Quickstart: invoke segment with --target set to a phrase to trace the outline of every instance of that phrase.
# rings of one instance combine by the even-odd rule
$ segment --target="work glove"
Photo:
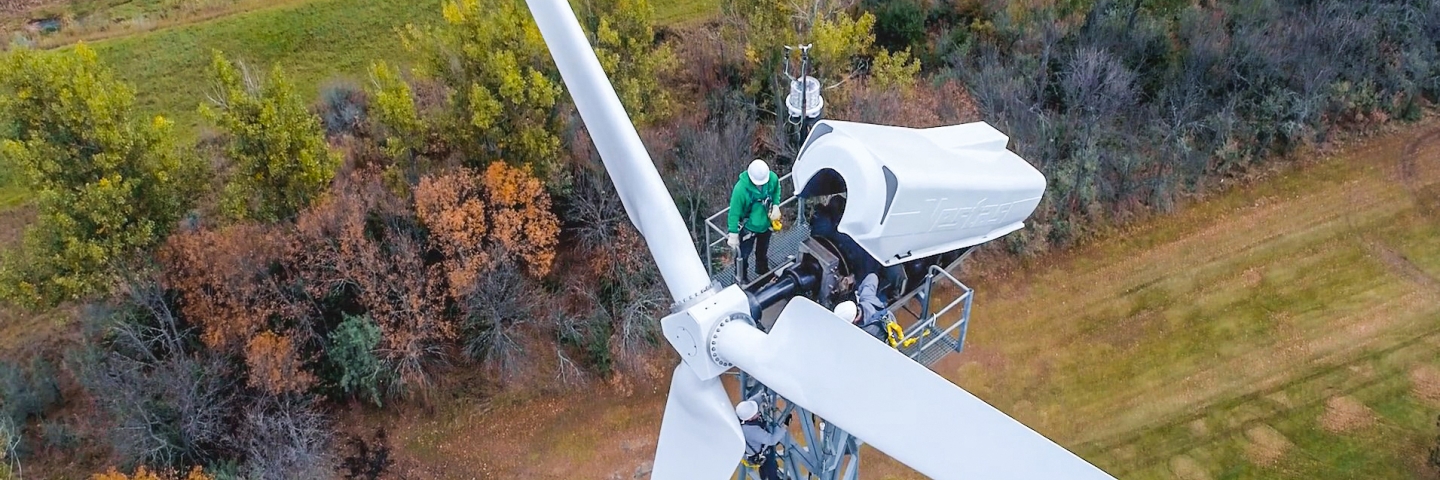
[[[738,250],[740,245],[739,233],[729,233],[727,239],[727,243],[729,247],[733,250]]]
[[[770,220],[774,221],[781,219],[781,214],[779,206],[776,205],[771,208],[769,215]]]

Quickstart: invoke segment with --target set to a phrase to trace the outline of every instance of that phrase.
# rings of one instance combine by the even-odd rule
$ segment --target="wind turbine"
[[[917,471],[937,479],[1111,479],[1109,475],[926,368],[872,338],[813,301],[796,295],[785,307],[768,334],[757,328],[750,297],[737,285],[721,289],[708,277],[675,204],[565,0],[526,0],[632,222],[642,235],[676,304],[662,322],[662,331],[684,361],[674,370],[651,477],[658,480],[717,480],[731,478],[744,451],[744,440],[732,406],[718,376],[731,368],[739,368],[793,403],[816,414]],[[893,412],[934,412],[922,421],[897,421],[876,411],[882,406]]]

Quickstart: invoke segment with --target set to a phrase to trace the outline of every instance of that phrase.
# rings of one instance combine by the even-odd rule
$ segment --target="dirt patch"
[[[1333,397],[1326,401],[1326,409],[1320,418],[1320,424],[1328,431],[1336,433],[1349,432],[1366,427],[1374,423],[1376,419],[1374,413],[1362,403],[1348,395],[1347,396]]]
[[[1247,429],[1244,434],[1247,440],[1246,453],[1253,463],[1263,466],[1271,466],[1281,459],[1284,455],[1293,445],[1283,434],[1268,425],[1261,424]]]
[[[1402,254],[1378,241],[1371,241],[1366,244],[1367,248],[1374,254],[1393,272],[1413,282],[1431,293],[1440,292],[1440,281],[1430,275]]]
[[[1211,480],[1211,477],[1203,466],[1188,456],[1181,455],[1172,458],[1169,465],[1171,473],[1177,478],[1183,480]]]
[[[1430,366],[1421,366],[1411,371],[1409,377],[1412,383],[1414,394],[1422,400],[1433,405],[1440,406],[1440,370]]]
[[[1259,285],[1263,279],[1263,275],[1260,271],[1258,267],[1252,267],[1247,269],[1242,273],[1241,278],[1243,284],[1248,287],[1255,287]]]
[[[1209,429],[1204,419],[1197,419],[1189,423],[1189,429],[1194,436],[1198,438],[1203,438],[1209,435]]]
[[[38,215],[36,208],[31,203],[23,206],[12,209],[0,211],[0,248],[8,248],[19,243],[27,226],[34,222]]]

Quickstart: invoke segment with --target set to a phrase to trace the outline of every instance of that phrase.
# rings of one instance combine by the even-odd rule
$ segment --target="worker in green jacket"
[[[737,275],[742,277],[746,274],[745,261],[753,249],[755,253],[755,274],[759,276],[768,272],[768,248],[773,227],[780,218],[781,191],[778,178],[763,160],[755,159],[745,171],[741,173],[732,191],[728,216],[728,244],[732,250],[738,250],[737,260],[739,264]],[[744,282],[742,278],[737,278],[737,282]]]

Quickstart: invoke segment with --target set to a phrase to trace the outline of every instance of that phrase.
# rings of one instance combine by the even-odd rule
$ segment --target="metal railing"
[[[705,229],[704,255],[707,272],[711,278],[720,282],[722,286],[728,285],[727,280],[731,281],[739,276],[732,276],[739,266],[734,257],[739,254],[731,250],[725,242],[728,234],[728,213],[730,209],[728,206],[705,219]],[[781,185],[782,200],[779,205],[784,219],[793,219],[793,223],[775,234],[778,236],[797,235],[808,238],[808,219],[805,214],[805,204],[794,191],[793,183],[787,182],[793,174],[787,174],[778,178]],[[757,275],[741,287],[746,287],[762,281],[792,264],[795,258],[793,253],[798,252],[798,242],[778,242],[772,239],[770,253],[787,250],[774,248],[794,243],[794,248],[789,249],[788,260],[771,261],[772,267],[765,273]],[[729,266],[716,261],[730,259]],[[729,268],[730,272],[723,272],[721,268]]]
[[[889,308],[892,314],[903,311],[913,318],[913,323],[903,326],[905,332],[897,348],[909,357],[928,367],[949,354],[962,351],[970,317],[974,291],[949,273],[950,269],[963,262],[966,254],[945,268],[936,265],[929,268],[922,286],[893,303]],[[945,282],[962,292],[938,310],[931,312],[937,281]],[[958,307],[959,315],[953,319],[947,319],[946,315]],[[918,303],[919,312],[911,308]]]

